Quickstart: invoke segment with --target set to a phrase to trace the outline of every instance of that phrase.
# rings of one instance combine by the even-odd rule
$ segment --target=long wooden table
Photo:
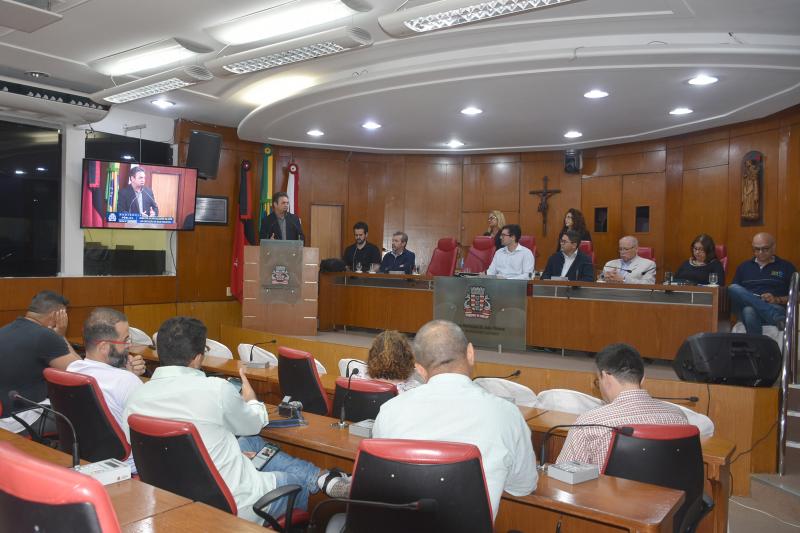
[[[527,303],[526,345],[597,352],[609,343],[626,342],[636,346],[645,357],[673,360],[683,340],[696,333],[717,331],[720,288],[699,286],[632,285],[536,280],[529,283]],[[433,317],[435,280],[424,276],[348,273],[321,273],[319,285],[319,328],[323,330],[349,326],[376,329],[393,329],[413,333]],[[580,318],[581,328],[574,327],[576,317]]]

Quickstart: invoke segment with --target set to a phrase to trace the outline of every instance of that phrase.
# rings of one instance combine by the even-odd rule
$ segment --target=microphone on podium
[[[55,415],[60,417],[65,421],[71,430],[73,439],[72,452],[73,469],[79,466],[80,460],[77,434],[71,421],[63,414],[53,409],[22,396],[17,391],[13,390],[8,393],[8,397],[11,402],[18,401],[34,406],[25,410],[39,409],[43,409],[44,411],[51,412]],[[29,426],[28,428],[29,432],[31,431]],[[20,421],[17,417],[14,418]]]
[[[631,436],[634,432],[633,428],[625,426],[618,427],[601,424],[565,424],[561,425],[557,425],[549,428],[542,439],[540,450],[540,468],[544,467],[546,463],[546,444],[555,429],[574,428],[597,427],[609,429],[620,433],[627,436]]]
[[[478,379],[506,379],[515,378],[521,375],[521,371],[522,370],[518,369],[508,375],[504,376],[477,376],[472,378],[472,382]]]

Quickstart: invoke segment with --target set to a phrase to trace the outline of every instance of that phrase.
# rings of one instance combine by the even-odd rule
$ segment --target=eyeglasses
[[[497,218],[496,216],[492,215],[491,214],[488,218],[488,220],[494,220],[492,219],[496,220]]]
[[[96,342],[106,342],[111,344],[122,345],[132,345],[131,339],[129,335],[128,337],[121,341],[117,340],[103,339]]]
[[[577,244],[567,239],[563,239],[559,241],[561,242],[559,243],[564,244]]]
[[[204,348],[204,353],[209,353],[211,349],[209,345],[208,347],[207,343]]]
[[[620,252],[626,252],[634,249],[637,247],[621,247],[617,250]]]
[[[693,251],[700,252],[702,251],[703,253],[705,250],[705,248],[701,246],[695,246],[694,248],[693,246]]]
[[[754,253],[768,252],[772,249],[773,245],[770,245],[766,246],[758,247],[753,245],[752,249]]]

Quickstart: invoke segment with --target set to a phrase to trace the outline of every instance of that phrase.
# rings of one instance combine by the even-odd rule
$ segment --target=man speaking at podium
[[[146,172],[144,168],[137,166],[130,169],[128,176],[128,186],[121,190],[119,196],[117,206],[118,212],[138,214],[151,217],[158,216],[159,209],[154,197],[153,190],[145,186]]]
[[[260,231],[260,239],[291,240],[305,240],[300,220],[297,216],[289,212],[289,200],[286,192],[277,192],[273,197],[272,203],[273,207],[273,211],[263,219]]]

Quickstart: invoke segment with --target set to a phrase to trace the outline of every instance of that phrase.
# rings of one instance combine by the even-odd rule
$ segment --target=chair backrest
[[[715,426],[712,420],[707,416],[692,410],[684,406],[669,402],[665,402],[674,407],[681,410],[686,417],[689,424],[697,427],[701,438],[705,438],[714,436]]]
[[[493,236],[475,236],[464,263],[464,268],[472,272],[483,272],[489,267],[496,250]]]
[[[383,439],[366,439],[361,441],[355,463],[350,498],[391,503],[409,503],[422,498],[436,500],[435,511],[403,511],[368,508],[351,505],[348,509],[346,530],[358,533],[379,531],[386,533],[415,531],[414,533],[493,532],[492,510],[486,486],[480,452],[475,445],[460,443]]]
[[[638,255],[643,258],[655,261],[655,255],[653,247],[648,247],[638,246]]]
[[[108,494],[100,482],[84,474],[39,459],[17,449],[10,443],[0,441],[0,531],[20,531],[114,533],[120,532],[119,522]]]
[[[234,498],[213,462],[194,424],[183,421],[176,421],[134,414],[128,418],[134,460],[141,480],[152,485],[233,514],[237,514],[237,507]]]
[[[715,244],[715,254],[717,258],[721,263],[725,272],[727,272],[728,257],[726,245],[722,244]]]
[[[338,367],[340,376],[345,377],[349,377],[349,373],[352,373],[353,369],[358,368],[359,371],[356,377],[365,379],[369,378],[367,364],[362,360],[351,358],[343,358],[338,361]]]
[[[583,252],[588,255],[592,255],[593,253],[593,246],[592,241],[585,240],[581,240],[579,246],[579,250]]]
[[[446,237],[439,240],[430,260],[426,274],[430,276],[450,276],[454,275],[456,260],[458,252],[456,239],[451,237]]]
[[[278,368],[279,382],[282,396],[291,396],[292,400],[300,401],[303,405],[303,410],[312,413],[329,416],[331,415],[332,404],[325,391],[319,378],[319,374],[315,360],[311,354],[303,351],[281,346],[278,350]]]
[[[517,405],[528,407],[537,407],[537,396],[530,388],[523,385],[506,379],[496,378],[481,378],[475,380],[475,383],[494,395],[502,398],[511,399]]]
[[[278,363],[277,357],[267,350],[259,346],[252,344],[242,343],[238,345],[237,350],[240,360],[245,362],[266,363],[270,367],[276,367]]]
[[[542,391],[538,394],[536,407],[543,409],[561,411],[579,415],[602,405],[602,400],[587,394],[572,390],[564,389],[553,389]]]
[[[676,513],[674,519],[674,532],[685,531],[702,516],[703,510],[704,467],[698,428],[691,425],[630,425],[634,433],[629,436],[614,430],[603,472],[607,475],[653,484],[684,491],[686,496],[684,503]]]
[[[152,342],[150,336],[146,334],[143,330],[130,326],[129,329],[129,334],[131,339],[131,343],[135,345],[147,346],[151,346]]]
[[[157,331],[152,334],[153,347],[154,346],[156,346],[157,339],[158,333],[158,331]]]
[[[206,355],[228,359],[233,359],[233,355],[231,351],[228,347],[221,343],[217,341],[210,339],[206,339],[206,344],[209,349]]]
[[[536,248],[536,243],[535,236],[531,235],[521,235],[519,240],[519,244],[532,251]]]
[[[73,424],[78,440],[80,457],[86,461],[93,462],[114,458],[124,461],[130,454],[131,450],[124,433],[110,411],[101,390],[94,377],[82,374],[58,370],[54,368],[46,368],[43,373],[48,389],[48,395],[53,409],[65,415]],[[71,453],[73,444],[73,433],[65,421],[58,416],[56,420],[59,436],[59,449],[67,453]]]
[[[333,416],[339,416],[343,405],[345,406],[345,419],[354,422],[376,418],[382,404],[396,396],[398,392],[394,384],[372,379],[350,379],[343,377],[337,377],[333,405]],[[350,384],[348,395],[348,380]]]

